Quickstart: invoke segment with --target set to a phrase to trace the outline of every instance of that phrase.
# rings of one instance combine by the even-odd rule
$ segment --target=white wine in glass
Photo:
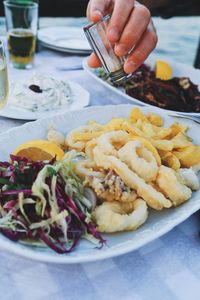
[[[8,80],[7,67],[5,53],[4,47],[2,42],[0,40],[0,109],[2,109],[5,105],[7,101],[8,97],[9,88],[8,84]]]

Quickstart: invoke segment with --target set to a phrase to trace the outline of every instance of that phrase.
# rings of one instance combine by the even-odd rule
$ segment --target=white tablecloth
[[[53,265],[31,261],[13,255],[2,250],[0,252],[0,299],[9,300],[67,300],[75,299],[88,300],[107,300],[111,299],[140,300],[171,300],[175,299],[184,300],[200,300],[200,242],[199,231],[200,225],[198,212],[186,221],[161,238],[134,252],[118,257],[98,262],[73,265]],[[43,51],[36,55],[35,66],[35,71],[44,73],[50,75],[71,79],[79,83],[91,92],[91,105],[104,104],[121,103],[122,99],[106,89],[89,76],[85,71],[72,71],[68,72],[60,71],[57,68],[62,65],[67,65],[73,62],[78,63],[82,58],[74,56],[69,56],[46,50]],[[10,120],[4,118],[0,118],[0,133],[11,127],[20,125],[24,121]],[[27,74],[29,75],[32,71],[21,71],[12,69],[9,73],[11,78],[19,78]]]

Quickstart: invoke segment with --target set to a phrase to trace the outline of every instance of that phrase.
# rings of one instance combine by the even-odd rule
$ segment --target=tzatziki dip
[[[34,112],[45,111],[61,108],[63,106],[68,106],[73,100],[73,95],[70,86],[66,81],[60,80],[45,76],[36,74],[31,77],[25,80],[16,81],[13,85],[11,89],[10,96],[10,100],[9,104],[13,106]]]

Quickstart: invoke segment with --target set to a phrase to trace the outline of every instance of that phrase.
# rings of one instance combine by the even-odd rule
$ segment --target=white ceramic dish
[[[0,111],[0,116],[3,116],[8,118],[26,120],[34,120],[48,116],[52,116],[59,113],[64,112],[66,112],[70,110],[77,110],[89,105],[90,96],[89,92],[76,83],[68,80],[67,82],[69,83],[72,91],[72,97],[73,101],[69,106],[63,107],[57,108],[59,109],[37,112],[33,112],[26,109],[18,108],[14,106],[12,106],[12,98],[11,101],[1,110]]]
[[[123,254],[134,250],[163,235],[182,222],[195,212],[200,209],[200,190],[193,194],[189,201],[177,208],[167,209],[160,212],[154,211],[150,211],[148,221],[140,228],[134,232],[126,232],[110,235],[104,235],[108,244],[101,249],[96,249],[92,243],[82,240],[75,251],[67,255],[58,254],[47,248],[37,248],[23,245],[17,242],[13,242],[0,234],[0,246],[6,250],[30,259],[52,263],[80,263],[99,260]],[[102,123],[109,121],[113,117],[123,117],[128,116],[132,107],[131,105],[118,105],[116,106],[110,106],[92,107],[77,111],[69,112],[28,123],[20,127],[12,129],[0,135],[0,160],[7,160],[9,155],[16,146],[27,141],[27,140],[45,138],[49,123],[53,124],[55,128],[65,133],[72,129],[84,124],[89,120],[95,120]],[[199,126],[193,122],[185,119],[182,123],[193,126],[189,133],[196,143],[200,144]],[[174,121],[174,118],[167,117],[165,111],[159,111],[161,115],[165,118],[165,124],[168,125]],[[153,110],[150,108],[141,108],[144,114]]]
[[[97,75],[98,71],[89,67],[87,63],[87,59],[86,57],[83,61],[83,67],[88,73],[91,76],[100,83],[102,84],[109,89],[113,91],[113,92],[122,96],[122,99],[124,99],[130,103],[142,106],[147,106],[155,108],[155,106],[145,103],[135,98],[131,97],[125,93],[122,88],[118,88],[111,85],[107,82],[103,80]],[[173,69],[173,76],[182,77],[182,76],[189,77],[193,83],[197,84],[200,90],[200,70],[194,68],[188,65],[183,64],[181,63],[177,63],[169,59],[168,61],[171,65]],[[195,117],[200,117],[200,113],[191,113],[174,111],[165,109],[164,111],[167,111],[172,113],[175,114],[175,113]],[[145,62],[148,64],[153,68],[154,68],[156,59],[156,58],[158,58],[153,55]]]
[[[63,27],[59,26],[57,27],[47,27],[43,28],[38,31],[38,38],[42,45],[48,48],[59,51],[64,52],[82,54],[87,54],[91,52],[91,49],[82,29],[83,28],[73,27]]]

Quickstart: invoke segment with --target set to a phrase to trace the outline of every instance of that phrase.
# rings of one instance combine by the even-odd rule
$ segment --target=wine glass
[[[0,109],[2,109],[5,105],[7,101],[8,97],[8,93],[9,89],[8,84],[8,79],[7,66],[6,61],[5,50],[3,44],[3,43],[0,39]]]

